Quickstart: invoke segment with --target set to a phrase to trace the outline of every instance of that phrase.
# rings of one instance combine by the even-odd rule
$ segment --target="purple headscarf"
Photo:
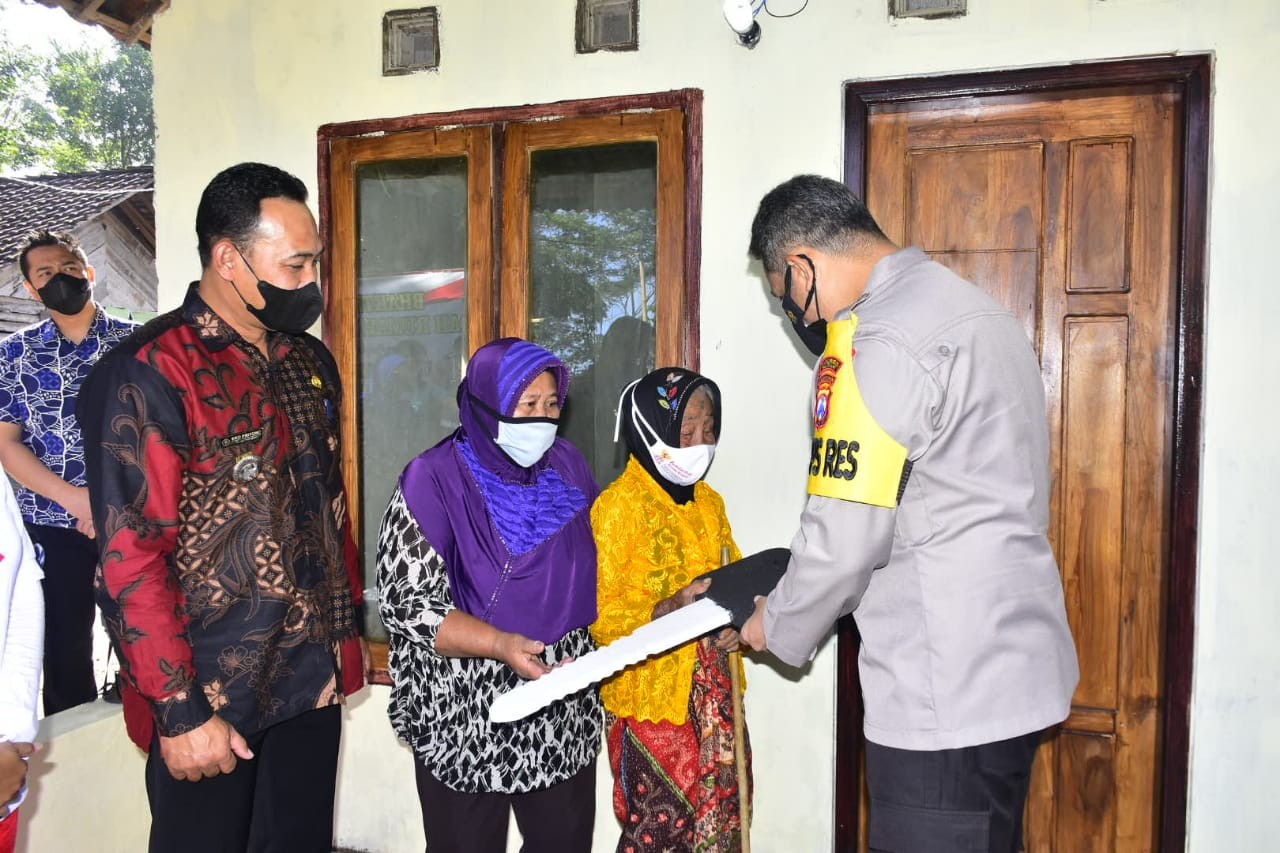
[[[453,598],[458,608],[503,630],[511,631],[552,644],[571,630],[588,625],[596,619],[596,553],[588,512],[600,490],[579,450],[560,437],[537,463],[527,469],[516,464],[495,442],[499,421],[488,409],[510,418],[522,394],[541,373],[550,370],[555,375],[561,402],[567,397],[569,371],[552,352],[519,338],[501,338],[482,347],[473,355],[458,391],[460,429],[410,462],[401,476],[401,490],[426,539],[444,560]]]

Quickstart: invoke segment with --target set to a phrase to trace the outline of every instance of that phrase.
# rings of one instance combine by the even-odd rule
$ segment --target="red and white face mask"
[[[688,447],[673,447],[664,442],[653,427],[643,418],[633,400],[631,407],[631,417],[637,433],[642,439],[658,474],[675,485],[688,486],[697,482],[705,475],[713,459],[715,451],[715,444],[701,444]],[[636,380],[625,388],[620,398],[617,419],[615,423],[615,442],[620,432],[621,413],[623,408],[622,401],[628,393],[634,393],[634,389],[640,380]]]

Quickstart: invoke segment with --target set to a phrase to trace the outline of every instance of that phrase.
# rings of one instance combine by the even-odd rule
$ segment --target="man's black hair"
[[[30,274],[28,256],[31,251],[37,248],[62,245],[74,254],[88,267],[88,262],[86,254],[76,238],[71,233],[41,229],[32,232],[26,237],[19,254],[19,266],[24,279],[30,282]]]
[[[295,176],[276,167],[260,163],[246,162],[228,168],[216,175],[202,193],[196,216],[198,248],[202,268],[210,265],[213,244],[222,239],[228,239],[243,251],[251,244],[260,219],[262,200],[270,198],[286,198],[304,204],[309,196],[305,185]]]
[[[888,241],[862,201],[842,183],[817,175],[799,175],[788,180],[768,192],[761,201],[752,224],[749,255],[763,262],[766,272],[777,273],[784,268],[786,255],[798,246],[810,246],[834,253],[848,253],[869,242]]]

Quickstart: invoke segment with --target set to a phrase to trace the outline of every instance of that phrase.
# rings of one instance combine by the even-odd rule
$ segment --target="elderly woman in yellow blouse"
[[[714,456],[721,416],[719,389],[711,380],[683,368],[660,368],[624,390],[617,415],[630,453],[625,471],[598,497],[591,514],[599,558],[598,618],[591,631],[599,643],[608,643],[687,601],[676,597],[696,576],[720,567],[724,547],[733,561],[740,558],[720,496],[701,480]],[[608,747],[614,778],[614,809],[623,826],[618,853],[650,851],[737,851],[741,846],[729,654],[738,644],[737,632],[728,628],[625,670],[602,685],[601,693],[607,713]]]

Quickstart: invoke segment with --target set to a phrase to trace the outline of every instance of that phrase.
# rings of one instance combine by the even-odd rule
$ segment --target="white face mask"
[[[516,464],[526,468],[533,466],[545,455],[555,441],[558,424],[554,421],[539,418],[515,421],[498,421],[498,432],[495,442]]]
[[[658,473],[665,479],[677,485],[688,486],[697,482],[705,475],[713,459],[715,446],[708,444],[673,448],[659,440],[649,446],[648,450]]]
[[[652,442],[645,445],[659,475],[675,485],[688,486],[697,482],[705,475],[713,459],[715,451],[715,444],[704,444],[687,447],[673,447],[665,443],[639,413],[632,396],[632,423],[643,440],[646,433],[653,436]],[[620,398],[617,418],[615,422],[615,442],[619,436],[622,402]],[[633,390],[638,380],[624,389],[622,397]]]

